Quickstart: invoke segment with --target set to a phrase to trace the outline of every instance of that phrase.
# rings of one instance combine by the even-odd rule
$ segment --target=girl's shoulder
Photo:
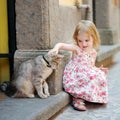
[[[78,51],[76,52],[78,52],[77,54],[74,50],[72,53],[72,58],[76,57],[77,56],[78,56],[83,53],[83,50],[76,45],[78,47]]]

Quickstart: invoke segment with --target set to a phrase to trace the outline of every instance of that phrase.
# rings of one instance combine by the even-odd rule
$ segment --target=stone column
[[[14,76],[16,76],[16,73],[20,64],[25,61],[30,59],[34,59],[36,56],[41,55],[41,56],[47,53],[48,51],[48,49],[52,48],[56,39],[56,36],[58,36],[58,31],[57,33],[58,27],[58,22],[59,4],[59,0],[16,0],[16,35],[17,49],[14,55]],[[53,73],[47,80],[49,84],[50,94],[54,94],[52,95],[59,93],[62,89],[62,76],[64,67],[68,57],[65,55],[64,59],[61,60],[57,68]]]
[[[96,11],[96,17],[95,15],[96,19],[96,25],[99,30],[101,39],[101,44],[107,45],[111,45],[117,43],[118,41],[117,35],[117,31],[114,27],[113,29],[112,22],[113,24],[113,19],[117,19],[115,18],[113,18],[114,17],[111,12],[112,11],[113,11],[112,3],[111,0],[96,0],[95,3],[96,7],[94,8],[96,8],[95,13]],[[117,13],[112,13],[115,14]],[[111,17],[112,15],[112,18]]]
[[[34,49],[48,49],[50,47],[49,34],[49,1],[47,0],[16,0],[16,33],[17,45],[17,49],[23,49],[27,50]]]

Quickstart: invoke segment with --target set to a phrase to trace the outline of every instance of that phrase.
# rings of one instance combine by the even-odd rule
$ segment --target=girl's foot
[[[73,107],[75,110],[82,111],[86,111],[86,107],[84,101],[85,100],[74,98],[73,99]]]

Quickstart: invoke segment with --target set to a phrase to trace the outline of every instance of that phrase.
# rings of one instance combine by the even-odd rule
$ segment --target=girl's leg
[[[81,111],[86,111],[86,107],[84,102],[86,102],[84,100],[79,98],[74,98],[73,96],[73,105],[74,109]]]

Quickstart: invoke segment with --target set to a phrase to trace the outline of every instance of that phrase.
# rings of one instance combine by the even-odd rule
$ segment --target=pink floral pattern
[[[108,101],[108,93],[107,82],[107,78],[105,73],[95,66],[92,65],[95,63],[96,55],[96,51],[94,50],[89,54],[81,50],[80,54],[79,55],[72,58],[71,59],[67,65],[66,65],[63,76],[63,86],[66,92],[70,93],[72,96],[79,99],[80,98],[90,102],[103,103],[107,103]]]

